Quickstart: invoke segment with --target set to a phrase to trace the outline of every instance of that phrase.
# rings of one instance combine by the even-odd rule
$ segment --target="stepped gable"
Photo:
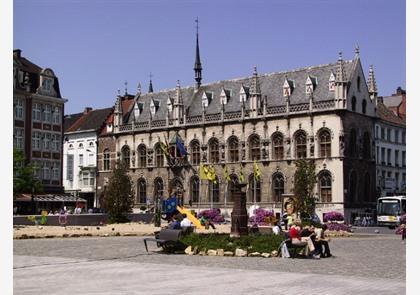
[[[258,79],[261,91],[262,98],[267,97],[267,107],[280,106],[286,105],[286,100],[283,96],[283,85],[286,78],[294,83],[293,91],[290,97],[290,105],[310,102],[309,101],[305,91],[305,86],[308,75],[317,80],[313,94],[313,102],[331,100],[335,98],[334,92],[329,91],[328,84],[331,72],[335,73],[336,62],[330,64],[307,67],[289,71],[258,75]],[[230,90],[231,94],[226,105],[223,106],[225,112],[236,112],[241,111],[241,104],[239,98],[239,93],[242,85],[249,88],[252,82],[252,76],[229,80],[225,80],[201,85],[197,91],[191,86],[181,88],[182,96],[187,116],[201,116],[203,110],[202,103],[202,99],[204,92],[211,93],[211,100],[206,110],[206,114],[216,114],[221,112],[222,108],[220,101],[220,96],[222,89]],[[151,98],[155,101],[159,102],[159,107],[151,121],[160,120],[165,120],[167,116],[167,104],[168,96],[174,99],[176,88],[174,88],[152,93],[141,94],[135,97],[135,102],[143,105],[143,109],[137,122],[148,122],[151,114],[150,109]],[[344,61],[344,68],[349,78],[354,68],[354,60]],[[134,115],[132,109],[127,122],[134,120]],[[248,99],[245,105],[245,109],[249,109]]]

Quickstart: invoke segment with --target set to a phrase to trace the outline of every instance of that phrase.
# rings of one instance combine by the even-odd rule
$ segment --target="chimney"
[[[13,50],[13,53],[15,57],[20,58],[21,58],[21,50],[20,49],[17,49]]]
[[[87,114],[91,111],[92,111],[92,108],[90,107],[85,107],[84,112],[82,113]]]

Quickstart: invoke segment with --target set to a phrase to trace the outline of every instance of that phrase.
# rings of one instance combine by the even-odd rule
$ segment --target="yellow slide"
[[[182,214],[186,214],[188,219],[195,225],[197,229],[205,229],[205,228],[196,217],[192,214],[190,210],[180,206],[177,206],[177,210]]]

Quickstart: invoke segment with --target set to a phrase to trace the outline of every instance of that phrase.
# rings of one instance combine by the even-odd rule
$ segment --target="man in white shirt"
[[[188,219],[186,214],[182,214],[183,218],[183,220],[182,220],[180,225],[181,225],[182,228],[186,227],[190,227],[192,226],[192,222]]]

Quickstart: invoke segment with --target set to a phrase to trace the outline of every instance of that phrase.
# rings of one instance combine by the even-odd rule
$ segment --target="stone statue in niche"
[[[224,161],[225,159],[225,146],[223,145],[221,145],[221,160]]]
[[[203,150],[203,152],[202,161],[206,163],[207,161],[207,154],[205,150]]]
[[[130,166],[134,167],[135,165],[135,152],[133,152],[133,154],[131,158],[131,163],[132,165]]]
[[[313,157],[314,155],[314,145],[312,142],[310,145],[310,156]]]
[[[345,155],[345,139],[344,135],[340,135],[339,140],[339,153],[340,157],[344,157]]]
[[[267,159],[268,157],[268,155],[266,147],[264,146],[262,150],[262,157],[263,159]]]
[[[286,154],[287,158],[290,158],[291,156],[291,143],[290,139],[287,139],[286,142]]]

